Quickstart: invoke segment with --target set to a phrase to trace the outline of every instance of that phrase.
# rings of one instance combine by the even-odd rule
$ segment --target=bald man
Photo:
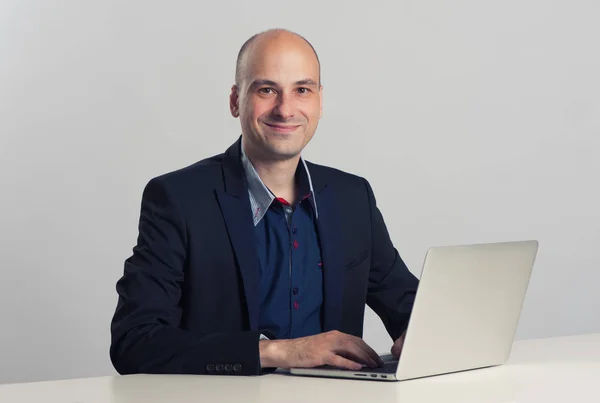
[[[225,153],[150,180],[143,193],[137,243],[116,286],[119,298],[111,329],[111,361],[120,374],[145,373],[256,375],[280,368],[332,365],[353,370],[383,365],[378,355],[362,339],[365,302],[380,316],[391,338],[392,354],[399,356],[418,284],[392,244],[369,183],[363,178],[305,161],[300,154],[313,137],[322,113],[322,90],[319,59],[311,44],[299,35],[283,30],[271,30],[251,37],[240,49],[229,105],[232,116],[241,120],[241,136]]]

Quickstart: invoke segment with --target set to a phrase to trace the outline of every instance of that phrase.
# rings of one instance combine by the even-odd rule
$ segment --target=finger
[[[397,345],[398,344],[394,344],[391,349],[391,352],[394,357],[394,358],[399,359],[400,354],[401,350]]]
[[[369,355],[362,347],[359,342],[353,339],[348,339],[339,346],[334,352],[344,357],[373,368],[378,367],[378,362]]]
[[[396,341],[393,345],[391,349],[391,352],[393,356],[398,360],[403,347],[405,337],[405,333],[403,333]]]
[[[362,370],[363,365],[359,363],[346,358],[336,354],[332,354],[327,362],[329,364],[341,368],[353,370]]]
[[[376,366],[382,366],[385,364],[384,363],[380,356],[365,342],[361,338],[355,337],[354,338],[354,339],[356,343],[376,364]]]

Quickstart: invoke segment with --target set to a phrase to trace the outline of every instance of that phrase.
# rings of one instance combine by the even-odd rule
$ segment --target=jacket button
[[[229,364],[226,364],[225,367],[225,371],[228,372],[232,372],[233,370],[233,365]]]
[[[240,364],[235,364],[233,368],[234,370],[234,372],[238,373],[242,372],[243,366]]]
[[[206,364],[206,369],[208,373],[214,373],[215,367],[215,365],[213,364],[208,364],[207,366]]]
[[[219,373],[223,372],[224,368],[223,364],[217,364],[216,367],[216,371]]]

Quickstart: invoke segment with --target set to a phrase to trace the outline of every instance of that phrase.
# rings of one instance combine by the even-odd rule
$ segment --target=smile
[[[280,133],[289,133],[295,131],[301,125],[288,125],[272,124],[264,122],[263,123],[267,126],[273,131]]]

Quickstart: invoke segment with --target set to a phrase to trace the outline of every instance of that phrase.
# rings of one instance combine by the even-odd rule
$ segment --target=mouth
[[[269,123],[263,122],[270,130],[275,132],[278,133],[285,134],[290,133],[296,130],[301,125],[289,125],[283,124]]]

